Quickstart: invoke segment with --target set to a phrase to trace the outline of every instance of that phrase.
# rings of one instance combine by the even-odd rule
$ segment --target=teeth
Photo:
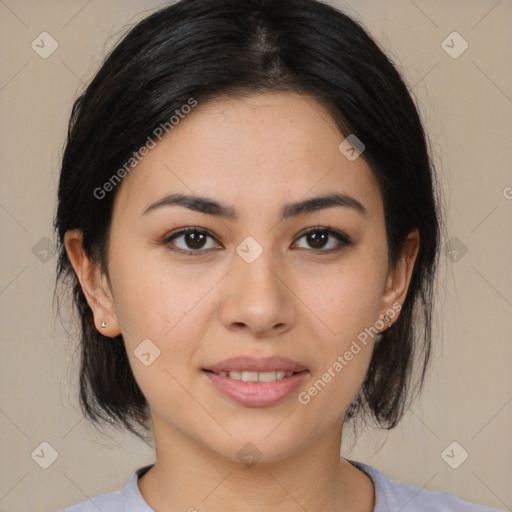
[[[293,375],[293,371],[286,371],[281,370],[277,371],[260,372],[248,371],[241,371],[243,372],[236,371],[224,372],[226,371],[218,372],[218,375],[224,377],[228,376],[230,378],[236,380],[240,380],[244,382],[262,382],[266,383],[273,382],[276,380],[280,380],[286,377],[289,377]]]
[[[272,382],[276,380],[277,380],[277,372],[273,371],[268,371],[270,372],[263,372],[259,373],[259,378],[257,379],[261,382]]]
[[[258,372],[254,372],[244,371],[241,374],[241,380],[244,382],[258,382]]]

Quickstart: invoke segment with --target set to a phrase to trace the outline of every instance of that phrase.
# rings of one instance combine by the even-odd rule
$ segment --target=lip
[[[202,373],[220,394],[239,404],[249,407],[266,407],[278,404],[292,395],[302,385],[309,375],[308,369],[300,363],[284,357],[278,356],[259,358],[248,356],[240,356],[225,360],[203,369]],[[242,371],[265,372],[279,370],[290,372],[296,372],[292,375],[273,382],[245,382],[216,374],[219,372]]]
[[[309,371],[303,371],[273,382],[244,382],[203,370],[202,374],[206,377],[216,390],[229,399],[239,404],[249,407],[266,407],[278,404],[291,396],[303,383],[309,376]]]
[[[210,366],[203,368],[215,373],[223,371],[250,371],[261,372],[282,370],[286,371],[301,372],[308,370],[308,368],[296,361],[280,356],[259,357],[249,356],[239,356],[227,359]]]

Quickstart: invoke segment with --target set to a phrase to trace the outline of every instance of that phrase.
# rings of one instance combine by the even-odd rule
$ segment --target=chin
[[[257,464],[274,463],[282,461],[304,450],[311,436],[306,436],[304,426],[295,429],[291,424],[288,428],[278,422],[253,422],[249,424],[240,422],[236,424],[226,424],[226,429],[233,437],[226,435],[218,434],[214,440],[211,435],[202,436],[202,444],[207,446],[218,455],[230,461],[243,464],[247,467],[251,467]],[[279,421],[283,421],[283,415]]]

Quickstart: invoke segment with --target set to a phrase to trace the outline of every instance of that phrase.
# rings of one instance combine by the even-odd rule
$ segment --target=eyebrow
[[[168,194],[150,205],[141,215],[141,217],[163,207],[180,206],[202,213],[232,220],[238,219],[238,214],[234,208],[218,202],[214,199],[195,195],[175,194]],[[364,205],[356,199],[348,195],[339,193],[330,193],[311,198],[301,201],[287,204],[281,209],[280,217],[282,220],[307,214],[317,211],[333,207],[342,207],[349,208],[364,216],[368,217],[368,212]]]

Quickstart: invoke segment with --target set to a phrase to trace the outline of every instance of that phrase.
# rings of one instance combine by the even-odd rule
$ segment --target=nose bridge
[[[234,325],[244,324],[251,330],[255,332],[264,332],[277,327],[291,326],[295,316],[295,311],[293,295],[286,283],[286,269],[280,264],[282,260],[270,246],[265,248],[249,236],[237,248],[234,258],[234,268],[229,274],[229,281],[226,288],[226,299],[223,306],[222,317],[226,327],[230,328]],[[272,237],[266,237],[267,243]]]
[[[250,298],[253,296],[255,301],[262,299],[269,301],[277,300],[277,298],[285,299],[283,290],[282,289],[283,285],[277,276],[285,271],[279,263],[280,258],[276,257],[276,253],[270,245],[264,248],[255,241],[249,237],[245,241],[241,243],[237,249],[237,260],[235,266],[236,279],[239,280],[241,287],[238,291]],[[271,239],[267,236],[267,242]]]
[[[279,293],[280,283],[276,276],[279,272],[279,266],[274,252],[270,247],[260,253],[253,261],[244,259],[242,255],[236,265],[236,271],[241,281],[245,282],[247,286],[255,292],[262,292],[274,294]],[[254,250],[250,247],[249,253]]]

